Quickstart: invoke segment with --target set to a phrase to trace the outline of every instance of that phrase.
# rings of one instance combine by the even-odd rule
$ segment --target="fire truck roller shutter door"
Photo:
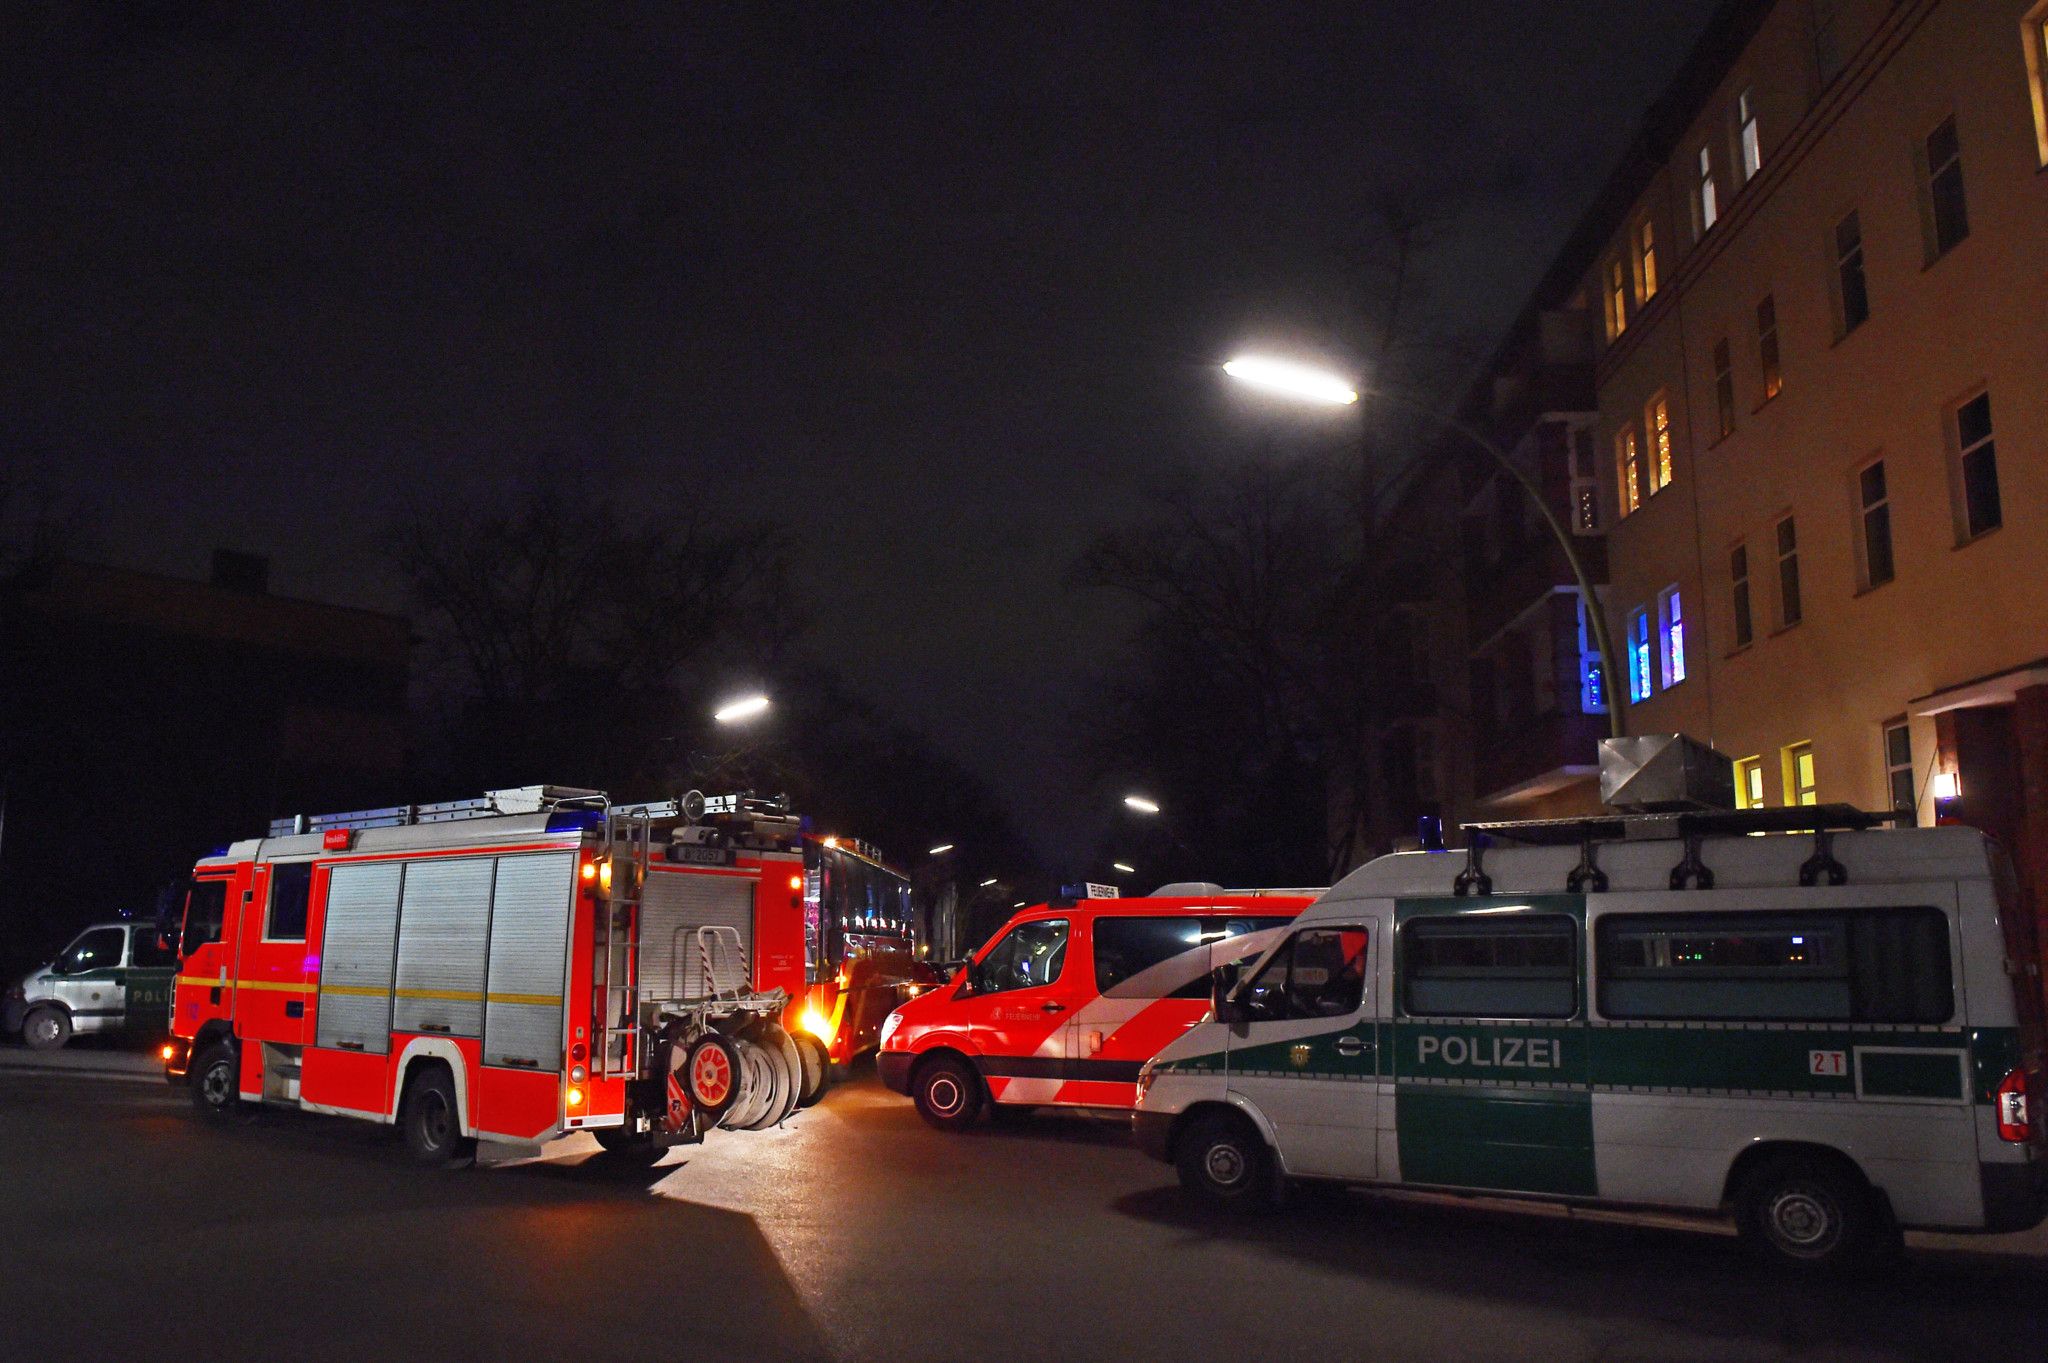
[[[344,1046],[373,1054],[387,1053],[391,1028],[391,991],[402,874],[399,863],[343,865],[332,870],[327,892],[315,1045],[326,1049]]]
[[[562,1002],[568,921],[575,860],[573,853],[503,857],[498,863],[492,909],[483,1053],[483,1063],[559,1070],[562,1058]]]
[[[705,979],[696,933],[703,925],[735,928],[750,961],[753,953],[754,878],[743,876],[659,871],[649,874],[642,901],[639,975],[643,997],[695,998],[719,989],[751,988],[751,981],[741,978],[737,962],[722,954],[715,964],[719,979]]]
[[[453,860],[412,862],[407,865],[400,912],[393,1030],[473,1037],[481,1034],[494,859],[462,858]]]

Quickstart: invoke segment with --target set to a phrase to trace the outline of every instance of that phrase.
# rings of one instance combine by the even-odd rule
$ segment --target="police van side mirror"
[[[1242,977],[1245,963],[1240,961],[1227,963],[1214,969],[1210,975],[1213,1016],[1217,1022],[1228,1024],[1242,1023],[1249,1019],[1249,1011],[1241,1001],[1232,998],[1231,994]]]

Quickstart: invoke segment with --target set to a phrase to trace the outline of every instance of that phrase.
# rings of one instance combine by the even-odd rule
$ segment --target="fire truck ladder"
[[[651,858],[653,820],[645,810],[606,810],[606,855],[611,867],[610,884],[602,901],[597,942],[598,1004],[597,1033],[592,1050],[596,1075],[636,1077],[639,1065],[639,990],[637,952],[641,900]]]

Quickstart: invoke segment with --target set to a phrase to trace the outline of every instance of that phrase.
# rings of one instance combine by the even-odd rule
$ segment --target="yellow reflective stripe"
[[[194,987],[228,987],[258,991],[307,993],[317,992],[317,986],[312,984],[245,979],[223,979],[215,977],[200,977],[180,975],[175,978],[175,984]]]
[[[390,991],[385,987],[332,985],[322,987],[321,993],[359,997],[386,997]]]
[[[391,992],[397,998],[436,1001],[465,1002],[482,1002],[484,996],[481,992],[442,990],[414,989],[398,989]]]
[[[558,995],[534,994],[504,994],[494,993],[487,996],[489,1003],[511,1005],[558,1006],[562,1003],[562,997]]]

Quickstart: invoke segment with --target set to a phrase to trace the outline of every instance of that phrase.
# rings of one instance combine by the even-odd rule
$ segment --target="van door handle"
[[[1345,1036],[1338,1039],[1335,1044],[1335,1049],[1340,1056],[1355,1057],[1363,1054],[1366,1049],[1366,1044],[1362,1039],[1351,1036]]]
[[[1041,1010],[1049,1013],[1066,1011],[1066,1005],[1055,1001],[1046,1001],[1041,1006]]]

